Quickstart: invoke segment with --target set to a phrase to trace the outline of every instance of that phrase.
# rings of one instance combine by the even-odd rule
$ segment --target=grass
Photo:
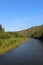
[[[0,37],[0,55],[2,55],[6,53],[7,52],[8,52],[14,48],[15,48],[22,44],[26,41],[27,41],[27,38],[18,34],[18,37],[16,33],[15,35],[12,35],[15,33],[10,34],[5,32],[0,34],[2,34]],[[5,35],[4,36],[4,34],[5,34]],[[16,38],[15,36],[16,35]]]

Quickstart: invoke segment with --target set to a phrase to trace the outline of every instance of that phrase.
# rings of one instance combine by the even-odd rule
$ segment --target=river
[[[32,38],[26,42],[18,47],[7,53],[1,56],[0,57],[0,65],[43,65],[43,41],[42,41],[35,39]]]

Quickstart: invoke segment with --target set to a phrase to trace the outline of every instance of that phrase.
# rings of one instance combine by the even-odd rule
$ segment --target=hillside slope
[[[28,29],[16,32],[5,32],[2,27],[1,25],[0,28],[0,55],[1,55],[13,49],[14,48],[15,48],[24,42],[26,42],[30,37],[35,38],[42,40],[43,40],[43,25],[39,26],[35,26]]]
[[[43,41],[43,25],[39,26],[35,26],[25,30],[19,32],[19,34],[23,35],[29,38],[31,37],[39,39],[42,39]]]
[[[35,27],[35,30],[31,37],[36,38],[42,40],[43,40],[43,25]]]

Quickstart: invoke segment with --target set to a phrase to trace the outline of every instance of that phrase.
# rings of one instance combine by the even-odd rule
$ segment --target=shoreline
[[[9,47],[7,47],[3,49],[2,48],[0,52],[0,56],[1,56],[8,53],[14,49],[28,41],[30,39],[26,39],[20,42],[17,42],[16,45],[13,45]]]

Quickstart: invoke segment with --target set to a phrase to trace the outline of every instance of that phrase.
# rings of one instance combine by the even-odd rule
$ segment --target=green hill
[[[20,34],[25,36],[29,38],[31,37],[36,38],[41,40],[42,39],[43,41],[43,25],[39,26],[35,26],[25,30],[19,32]]]
[[[11,49],[15,48],[24,42],[26,42],[29,38],[33,37],[31,38],[36,38],[42,40],[43,40],[43,25],[39,26],[35,26],[28,29],[16,32],[5,32],[3,27],[2,29],[2,25],[0,25],[0,26],[0,55],[1,55],[9,51],[9,50],[13,50]]]
[[[38,26],[34,28],[34,32],[31,37],[36,38],[42,40],[43,40],[43,25],[39,26]]]

